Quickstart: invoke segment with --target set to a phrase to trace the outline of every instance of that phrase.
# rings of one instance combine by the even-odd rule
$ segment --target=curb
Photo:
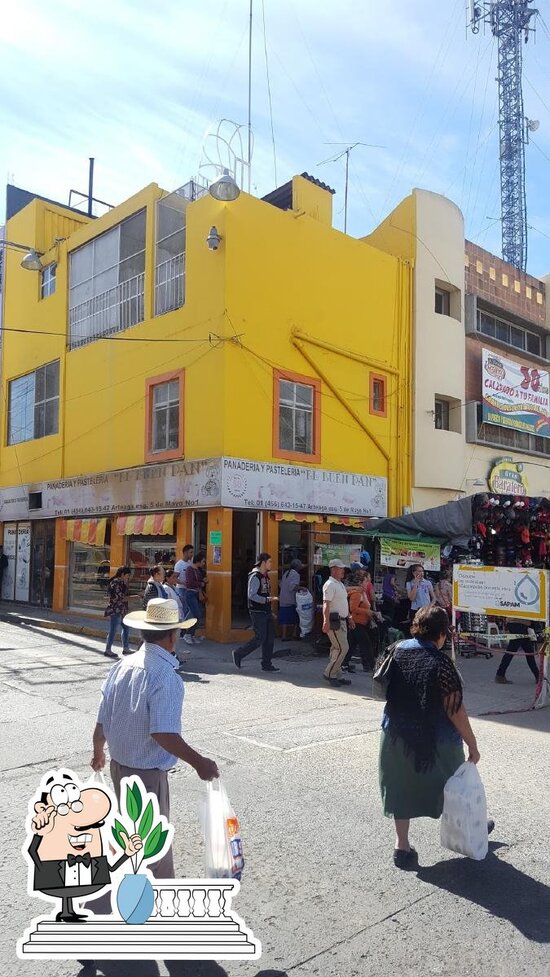
[[[25,616],[13,613],[0,613],[0,622],[15,625],[30,625],[41,629],[61,631],[65,633],[93,637],[102,640],[106,640],[108,631],[86,625],[80,625],[67,621],[56,621]],[[140,639],[131,634],[129,641],[132,644],[140,644]]]

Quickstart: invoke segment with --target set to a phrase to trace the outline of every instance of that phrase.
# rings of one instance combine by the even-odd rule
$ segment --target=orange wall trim
[[[321,464],[321,429],[320,425],[321,411],[321,383],[319,379],[284,370],[274,369],[273,374],[273,444],[272,448],[273,456],[287,460],[293,460],[316,464]],[[313,416],[313,452],[309,453],[287,450],[280,448],[279,393],[281,379],[315,388],[314,389]]]

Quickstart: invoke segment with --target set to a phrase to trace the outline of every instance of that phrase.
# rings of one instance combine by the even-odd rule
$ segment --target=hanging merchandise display
[[[472,513],[473,535],[470,541],[470,553],[476,559],[489,566],[550,569],[550,500],[543,498],[532,498],[522,495],[484,495],[474,496]]]

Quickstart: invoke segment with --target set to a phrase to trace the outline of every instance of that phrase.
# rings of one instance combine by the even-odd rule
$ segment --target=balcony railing
[[[69,314],[70,331],[69,349],[86,344],[103,336],[125,330],[143,321],[144,317],[144,273],[141,273],[72,308]]]
[[[155,283],[155,315],[157,316],[182,307],[185,301],[185,253],[180,253],[161,263],[156,266]]]

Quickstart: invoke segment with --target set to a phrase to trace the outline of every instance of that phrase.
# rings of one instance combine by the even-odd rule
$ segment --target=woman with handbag
[[[416,612],[411,629],[412,637],[392,647],[390,664],[384,668],[387,681],[386,703],[383,715],[379,762],[379,778],[384,814],[395,820],[396,838],[393,860],[397,868],[414,869],[417,865],[417,853],[409,844],[410,819],[420,817],[440,818],[443,807],[443,794],[445,783],[464,762],[463,741],[468,748],[468,760],[476,764],[481,756],[464,706],[461,679],[453,663],[442,651],[449,628],[448,616],[442,608],[431,605]]]
[[[118,568],[115,573],[109,580],[107,586],[108,605],[103,615],[109,618],[109,630],[104,655],[109,658],[118,659],[118,655],[112,651],[112,645],[120,626],[122,634],[123,655],[131,654],[129,643],[129,628],[122,623],[123,618],[128,614],[128,607],[129,591],[128,584],[131,572],[131,567],[125,565]]]

